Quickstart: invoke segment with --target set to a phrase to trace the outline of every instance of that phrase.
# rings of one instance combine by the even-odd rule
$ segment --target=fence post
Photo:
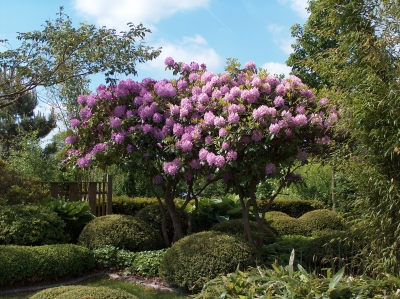
[[[77,201],[78,187],[78,183],[76,182],[73,182],[69,183],[69,200],[72,201]]]
[[[88,198],[90,209],[91,207],[91,213],[97,216],[96,209],[96,199],[97,183],[95,182],[89,182],[89,186],[88,190],[89,194]]]
[[[107,175],[107,193],[106,210],[106,215],[108,215],[112,214],[112,175]]]
[[[58,198],[58,183],[56,182],[50,182],[50,193],[51,197],[56,198]]]

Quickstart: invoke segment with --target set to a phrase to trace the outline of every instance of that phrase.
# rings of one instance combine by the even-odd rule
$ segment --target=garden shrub
[[[160,265],[164,255],[168,249],[163,249],[155,251],[147,251],[137,252],[133,261],[129,267],[125,269],[124,274],[128,275],[133,274],[144,276],[158,277]]]
[[[134,216],[136,213],[145,207],[149,205],[157,204],[158,202],[156,198],[138,197],[132,197],[134,198],[124,195],[120,196],[117,196],[113,197],[112,208],[114,214],[121,214]]]
[[[295,256],[294,265],[301,264],[303,260],[302,256],[303,248],[309,241],[313,239],[312,237],[303,236],[297,235],[285,235],[278,238],[277,242],[267,245],[263,246],[262,255],[264,263],[268,266],[274,263],[281,265],[287,265],[289,262],[290,256],[293,249],[295,250]]]
[[[95,260],[92,252],[86,248],[71,244],[55,244],[57,245],[32,246],[0,245],[0,286],[9,286],[15,283],[35,282],[56,280],[57,278],[75,276],[81,275],[95,266]]]
[[[124,269],[132,264],[135,259],[136,254],[137,253],[122,249],[120,250],[116,247],[111,245],[107,245],[103,247],[93,250],[94,255],[96,262],[96,264],[100,267],[108,269]]]
[[[242,269],[255,263],[256,251],[245,242],[239,239],[220,232],[209,231],[190,235],[176,242],[165,254],[162,260],[159,271],[160,275],[167,283],[189,289],[201,289],[205,281],[216,277],[217,275],[234,271],[238,266]]]
[[[270,213],[269,216],[266,216],[266,223],[277,236],[290,235],[295,235],[310,236],[312,231],[310,227],[298,219],[287,216],[276,215],[272,217]]]
[[[124,249],[131,251],[136,251],[155,250],[163,247],[163,240],[158,232],[143,222],[133,218],[133,216],[112,214],[110,215],[98,217],[89,222],[82,231],[78,240],[78,244],[86,247],[90,249],[97,249],[109,245]]]
[[[247,238],[244,234],[244,223],[243,219],[234,219],[220,223],[215,224],[211,229],[213,231],[218,231],[237,236],[247,240]],[[264,245],[273,243],[277,241],[276,235],[264,224],[264,234],[260,235],[257,222],[253,221],[250,221],[250,227],[253,239],[261,238]]]
[[[80,233],[86,224],[96,217],[93,215],[87,201],[77,201],[73,202],[67,201],[63,199],[59,199],[48,197],[41,203],[56,213],[66,224],[64,231],[70,238],[73,243],[76,243],[78,237]]]
[[[158,232],[162,237],[162,217],[159,204],[157,202],[156,204],[152,204],[145,207],[134,215],[134,218],[145,223],[152,228]],[[165,205],[164,207],[163,205],[166,218],[167,230],[168,236],[171,242],[174,234],[174,229],[171,217]],[[187,229],[187,216],[184,212],[177,212],[181,219],[182,231],[185,233]]]
[[[37,203],[48,195],[48,191],[41,187],[39,179],[33,179],[29,178],[22,173],[15,170],[7,166],[6,162],[0,159],[0,205],[11,205],[25,203]]]
[[[324,209],[324,203],[317,200],[312,200],[290,199],[275,199],[270,206],[269,211],[278,211],[283,212],[292,217],[297,218],[308,212],[318,209]],[[257,200],[259,207],[259,211],[263,208],[267,201]]]
[[[22,245],[40,245],[64,243],[69,239],[64,233],[65,222],[54,212],[46,207],[35,205],[13,205],[11,206],[3,206],[0,210],[0,244],[9,245],[7,244]]]
[[[337,213],[331,210],[323,209],[311,211],[298,218],[298,219],[310,227],[314,230],[344,230],[344,219]]]
[[[283,212],[277,211],[270,211],[265,214],[265,219],[268,220],[269,220],[275,217],[283,217],[294,218]]]
[[[78,286],[69,286],[65,287],[57,287],[41,291],[30,297],[32,299],[76,299],[80,298],[103,299],[139,299],[134,295],[130,294],[123,290],[112,289],[107,287],[100,287]]]

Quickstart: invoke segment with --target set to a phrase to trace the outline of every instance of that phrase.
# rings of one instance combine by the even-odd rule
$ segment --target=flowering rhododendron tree
[[[253,62],[246,63],[245,68],[232,72],[217,75],[207,70],[205,65],[177,63],[170,57],[165,60],[167,68],[180,75],[178,79],[157,81],[145,78],[141,83],[128,79],[115,86],[98,86],[96,95],[79,96],[78,101],[82,107],[79,116],[71,117],[71,125],[76,130],[76,134],[67,138],[66,143],[72,144],[67,160],[81,167],[87,167],[93,163],[102,165],[127,163],[132,167],[142,167],[147,170],[153,190],[161,202],[156,186],[162,186],[164,201],[172,218],[175,231],[175,240],[183,236],[173,201],[177,184],[183,181],[187,186],[188,200],[195,198],[199,190],[193,190],[193,182],[199,178],[206,177],[211,182],[221,178],[236,190],[242,204],[242,210],[246,233],[250,243],[254,244],[249,227],[249,214],[251,206],[262,231],[265,211],[281,189],[289,182],[302,179],[292,171],[307,160],[308,154],[319,152],[330,141],[329,130],[337,118],[336,108],[329,106],[328,98],[317,100],[312,92],[295,76],[282,80],[261,70],[257,71]],[[259,210],[255,197],[256,187],[259,182],[272,177],[279,179],[280,187],[267,199],[268,203],[263,211]],[[245,200],[244,190],[248,190],[250,199]]]

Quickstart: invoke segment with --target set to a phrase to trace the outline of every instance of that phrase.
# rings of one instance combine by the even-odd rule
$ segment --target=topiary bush
[[[133,218],[133,216],[125,215],[118,215],[114,214],[105,216],[98,217],[89,222],[82,231],[78,240],[78,244],[86,247],[90,249],[96,249],[101,248],[107,245],[111,245],[123,249],[131,251],[141,251],[162,249],[163,245],[163,240],[158,232],[143,222]]]
[[[256,254],[255,250],[245,242],[239,239],[220,232],[212,231],[207,231],[190,235],[176,242],[165,254],[162,260],[159,271],[160,275],[167,283],[192,290],[201,289],[205,281],[216,277],[217,275],[234,271],[239,265],[242,269],[255,264]]]
[[[294,218],[292,217],[287,214],[283,212],[277,211],[270,211],[265,214],[265,219],[268,220],[269,220],[275,217],[283,217]]]
[[[218,231],[233,235],[237,237],[244,238],[242,239],[247,240],[247,238],[244,234],[244,223],[243,219],[231,219],[231,220],[220,223],[215,224],[211,229],[213,231]],[[276,242],[277,238],[275,234],[264,224],[264,231],[263,235],[260,235],[257,222],[253,221],[250,221],[250,227],[253,238],[261,239],[263,244],[267,245]]]
[[[101,299],[138,299],[137,297],[123,290],[118,290],[105,287],[74,286],[59,287],[48,289],[41,291],[30,297],[32,299],[76,299],[80,298]]]
[[[278,211],[283,212],[292,217],[297,218],[310,211],[318,209],[324,209],[324,203],[317,200],[312,200],[290,199],[275,199],[270,206],[269,211]],[[266,204],[266,201],[256,200],[261,208]]]
[[[145,207],[149,205],[158,204],[158,202],[156,198],[139,197],[132,197],[134,198],[124,195],[120,196],[117,196],[113,197],[112,208],[114,214],[121,214],[134,216],[135,214]]]
[[[14,205],[10,206],[3,206],[0,210],[0,245],[6,245],[10,244],[19,245],[34,245],[32,246],[51,244],[63,243],[67,242],[69,238],[64,232],[65,223],[57,214],[46,207],[34,205]]]
[[[4,245],[0,246],[0,286],[10,286],[17,282],[21,283],[30,282],[48,281],[55,280],[62,277],[76,276],[81,275],[95,266],[95,260],[92,252],[86,248],[71,244],[58,244],[56,245],[49,245],[32,247],[28,246]]]
[[[337,213],[331,210],[323,209],[319,209],[321,210],[316,210],[309,212],[298,218],[299,220],[310,227],[314,230],[344,230],[344,219]]]
[[[299,220],[288,216],[280,216],[282,215],[273,216],[269,215],[266,219],[267,224],[275,234],[279,237],[285,235],[295,235],[310,236],[312,232],[311,228],[307,225]]]

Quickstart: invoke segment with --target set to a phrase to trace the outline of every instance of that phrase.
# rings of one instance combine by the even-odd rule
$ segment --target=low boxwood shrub
[[[256,251],[245,242],[239,239],[220,232],[212,231],[207,231],[190,235],[176,242],[165,254],[162,260],[159,271],[160,275],[167,283],[192,290],[201,289],[205,281],[216,277],[217,275],[234,271],[238,266],[242,269],[255,264],[256,258]]]
[[[289,199],[275,199],[270,206],[269,211],[278,211],[283,212],[287,214],[292,217],[297,218],[308,212],[318,209],[323,209],[325,204],[317,200],[311,200]],[[262,200],[257,200],[259,207],[263,208],[267,202]]]
[[[298,218],[298,219],[310,227],[314,230],[344,230],[344,219],[337,213],[331,210],[323,209],[311,211]]]
[[[290,235],[295,235],[310,236],[312,231],[310,227],[304,223],[297,219],[287,216],[283,216],[277,215],[279,216],[266,216],[266,223],[277,236]]]
[[[112,208],[114,214],[121,214],[134,216],[136,213],[145,207],[149,205],[152,205],[158,203],[157,199],[155,198],[139,197],[132,197],[134,198],[124,195],[120,196],[117,196],[113,197]]]
[[[3,206],[0,210],[0,245],[6,245],[10,244],[19,245],[41,245],[63,243],[67,242],[69,238],[64,232],[65,223],[57,214],[46,207],[35,205],[14,205],[10,206]]]
[[[277,211],[270,211],[265,214],[265,219],[268,220],[269,220],[275,217],[283,217],[294,218],[292,217],[287,214],[283,212]]]
[[[244,234],[244,223],[243,219],[231,219],[231,220],[220,223],[215,224],[211,229],[213,231],[218,231],[233,235],[239,237],[244,238],[242,239],[247,240],[247,238]],[[264,232],[262,235],[259,233],[258,224],[254,221],[250,221],[250,227],[253,239],[261,239],[263,244],[267,245],[276,242],[277,238],[275,234],[264,224]]]
[[[95,266],[95,260],[92,252],[86,248],[71,244],[58,244],[54,245],[49,245],[30,247],[31,246],[0,245],[0,286],[9,286],[15,283],[35,282],[56,280],[57,278],[75,276],[81,275]]]
[[[168,249],[163,249],[155,251],[147,251],[137,252],[133,261],[130,266],[125,269],[124,274],[128,275],[133,274],[144,276],[158,277],[160,265],[164,255]]]
[[[73,286],[65,286],[52,288],[41,291],[30,297],[30,299],[77,299],[81,298],[104,299],[138,299],[137,297],[123,290],[118,290],[105,287]]]
[[[78,244],[86,247],[90,249],[96,249],[101,248],[107,245],[111,245],[123,249],[131,251],[141,251],[161,249],[163,246],[163,240],[158,232],[143,222],[133,218],[133,216],[112,214],[110,215],[98,217],[89,222],[82,231],[78,240]]]

